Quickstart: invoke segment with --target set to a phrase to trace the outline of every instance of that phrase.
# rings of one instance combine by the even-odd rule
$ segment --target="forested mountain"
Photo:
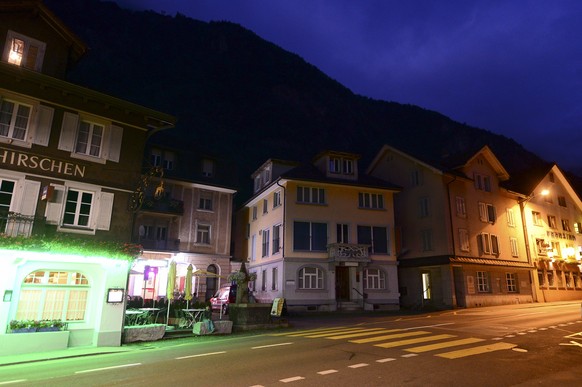
[[[365,166],[385,142],[426,160],[437,160],[444,155],[470,152],[488,144],[511,174],[525,173],[530,167],[538,167],[545,162],[510,138],[456,122],[441,114],[416,106],[376,100],[357,95],[296,55],[268,42],[241,26],[230,22],[202,22],[182,15],[170,16],[149,11],[139,12],[123,9],[114,3],[95,0],[45,0],[45,4],[67,24],[89,47],[89,51],[69,75],[69,81],[177,116],[177,128],[164,134],[175,139],[176,145],[231,159],[236,163],[241,195],[247,195],[251,187],[250,174],[268,158],[275,158],[307,161],[325,149],[356,152],[362,155],[361,166]]]

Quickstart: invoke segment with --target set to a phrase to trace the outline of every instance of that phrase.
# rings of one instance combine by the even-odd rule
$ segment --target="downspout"
[[[527,227],[525,212],[525,204],[532,198],[530,197],[523,199],[518,199],[522,224],[522,228],[524,233],[524,241],[526,249],[526,257],[529,265],[533,267],[533,263],[531,255],[530,245]],[[536,283],[536,278],[533,269],[530,269],[530,280],[533,302],[539,302],[537,293],[537,289],[540,287]]]
[[[449,181],[447,184],[447,193],[448,209],[450,226],[452,249],[452,253],[453,257],[456,256],[456,253],[453,221],[451,200],[450,191],[450,185],[457,180],[457,176],[454,176],[453,180]],[[451,281],[451,289],[452,293],[451,295],[454,301],[454,306],[458,307],[458,303],[456,297],[456,291],[455,286],[454,273],[452,265],[449,268],[451,278],[450,283]]]
[[[282,232],[282,238],[280,237],[281,242],[281,246],[280,246],[282,254],[281,255],[282,268],[281,279],[281,296],[285,299],[285,278],[286,278],[285,274],[286,266],[284,262],[285,256],[285,250],[284,248],[286,232],[286,188],[278,182],[281,180],[279,178],[276,182],[277,185],[282,188],[283,193],[282,202],[283,209]]]

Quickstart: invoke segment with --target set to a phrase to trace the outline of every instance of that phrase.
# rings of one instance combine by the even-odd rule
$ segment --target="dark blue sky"
[[[377,99],[413,104],[442,113],[457,121],[510,137],[549,161],[556,161],[561,167],[582,167],[579,154],[582,147],[582,1],[542,0],[499,1],[495,0],[437,1],[427,0],[155,0],[115,0],[122,6],[135,9],[150,9],[172,15],[178,12],[198,20],[233,21],[286,50],[297,54],[356,93]]]

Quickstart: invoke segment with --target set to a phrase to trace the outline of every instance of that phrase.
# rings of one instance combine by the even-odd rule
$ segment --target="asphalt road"
[[[386,314],[363,314],[353,315],[337,314],[298,316],[290,318],[294,328],[282,330],[228,336],[180,339],[136,345],[128,352],[0,367],[0,384],[35,386],[159,386],[174,385],[197,386],[269,386],[282,385],[317,386],[554,386],[560,383],[582,385],[582,320],[580,303],[522,305],[460,310],[416,315]]]

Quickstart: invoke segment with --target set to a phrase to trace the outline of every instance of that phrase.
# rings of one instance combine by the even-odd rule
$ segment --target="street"
[[[157,385],[232,386],[312,385],[323,386],[400,386],[444,386],[453,384],[467,386],[513,386],[554,385],[559,382],[578,383],[582,378],[582,320],[580,302],[519,305],[447,311],[419,314],[361,314],[355,315],[337,314],[289,317],[294,328],[226,336],[168,340],[132,346],[132,351],[0,367],[0,385],[51,386],[153,386]]]

